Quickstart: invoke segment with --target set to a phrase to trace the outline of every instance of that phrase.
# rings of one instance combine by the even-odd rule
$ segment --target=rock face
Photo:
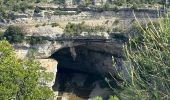
[[[117,59],[117,58],[122,59],[123,57],[122,51],[122,47],[120,42],[113,41],[111,42],[102,41],[96,42],[98,41],[92,41],[90,42],[85,40],[77,41],[76,40],[72,41],[60,40],[61,41],[49,40],[42,44],[37,44],[31,45],[26,43],[20,44],[13,44],[14,47],[19,57],[22,59],[27,56],[34,54],[36,59],[40,62],[43,67],[47,69],[48,72],[50,72],[54,73],[54,80],[47,85],[54,88],[52,89],[57,92],[59,92],[58,96],[63,96],[66,94],[60,95],[60,92],[67,92],[74,91],[73,93],[79,97],[85,99],[92,98],[98,95],[107,98],[111,92],[107,86],[105,81],[103,80],[106,78],[110,80],[113,80],[113,75],[117,80],[116,73],[116,69],[114,69],[113,64],[113,57]],[[106,92],[98,92],[94,92],[99,90],[104,91],[108,91]],[[103,88],[101,84],[105,84]],[[120,62],[121,64],[121,60],[117,60]],[[30,51],[33,50],[32,52]],[[88,90],[86,89],[89,88]]]
[[[57,66],[58,62],[56,60],[52,59],[36,59],[40,62],[41,66],[42,66],[47,70],[45,71],[50,72],[54,73],[53,78],[53,80],[47,84],[50,88],[51,87],[54,85],[57,71]]]
[[[89,49],[82,46],[77,46],[76,48],[75,46],[76,58],[72,57],[70,50],[70,48],[67,48],[61,49],[52,55],[52,58],[56,59],[59,63],[58,64],[58,68],[60,68],[76,70],[88,73],[93,73],[104,76],[104,75],[109,74],[109,71],[112,71],[111,73],[113,73],[112,61],[112,56],[111,54],[98,51],[94,51]]]
[[[108,79],[113,81],[114,76],[117,80],[116,73],[116,69],[113,68],[113,58],[112,60],[113,55],[109,51],[105,50],[104,52],[103,48],[105,48],[104,43],[102,43],[99,45],[94,46],[94,43],[90,48],[90,44],[88,45],[80,45],[73,47],[68,47],[60,49],[54,53],[52,54],[51,58],[56,59],[58,62],[57,70],[58,70],[54,86],[53,85],[53,90],[56,91],[62,92],[66,92],[69,94],[63,94],[59,96],[65,96],[70,99],[70,95],[74,94],[74,99],[75,100],[80,100],[80,98],[86,99],[91,98],[98,96],[102,96],[104,99],[108,99],[108,96],[112,93],[110,89],[104,79]],[[79,99],[75,99],[76,98],[77,98],[80,97]],[[103,84],[105,85],[100,85]]]

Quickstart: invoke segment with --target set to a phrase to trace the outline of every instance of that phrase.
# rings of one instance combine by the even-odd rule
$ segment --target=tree
[[[0,43],[0,99],[3,100],[11,99],[22,100],[48,100],[48,99],[52,100],[53,98],[53,93],[51,89],[42,83],[44,80],[44,75],[48,74],[47,73],[43,71],[39,63],[32,59],[23,59],[25,60],[17,59],[17,58],[11,45],[5,40],[1,40]]]
[[[19,43],[23,42],[25,33],[23,29],[21,27],[17,26],[16,26],[10,25],[12,26],[9,26],[4,35],[4,38],[5,36],[7,40],[11,43]]]

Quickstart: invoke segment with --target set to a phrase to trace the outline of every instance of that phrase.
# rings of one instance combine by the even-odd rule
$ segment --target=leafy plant
[[[52,23],[51,26],[54,27],[56,27],[60,25],[57,23]]]
[[[126,77],[126,80],[124,86],[123,85],[124,90],[119,94],[122,99],[128,99],[132,100],[136,99],[140,99],[149,100],[147,99],[162,100],[160,99],[168,100],[170,96],[170,67],[170,55],[169,57],[170,51],[170,24],[170,20],[167,18],[160,18],[159,21],[159,27],[156,28],[152,21],[149,23],[152,24],[148,27],[142,27],[138,21],[138,24],[142,30],[143,33],[141,34],[143,38],[141,42],[136,42],[136,39],[135,41],[133,36],[130,40],[124,47],[126,58],[125,65],[129,74],[129,77]]]
[[[28,42],[32,45],[37,44],[41,44],[46,43],[46,41],[45,37],[39,36],[40,37],[30,36],[32,37],[27,37],[26,40]]]
[[[68,23],[65,28],[64,33],[65,36],[76,36],[82,33],[83,32],[90,32],[88,33],[92,32],[96,33],[99,32],[107,32],[108,30],[106,27],[102,26],[91,26],[85,25],[85,22],[81,22],[83,23],[76,24],[72,23]]]
[[[0,41],[0,74],[1,72],[0,79],[0,99],[2,100],[6,99],[6,100],[10,99],[23,100],[52,100],[54,96],[53,93],[53,92],[50,88],[43,84],[40,83],[46,79],[49,79],[50,73],[48,76],[46,72],[42,71],[40,64],[33,59],[32,58],[28,59],[20,60],[22,59],[17,59],[13,49],[11,45],[5,40],[1,40],[3,41]]]
[[[96,96],[98,97],[93,98],[92,100],[103,100],[102,97]]]
[[[37,24],[36,23],[35,27],[39,27],[41,25]]]
[[[36,7],[34,11],[36,13],[40,13],[41,11],[42,10],[38,7]]]
[[[108,100],[118,100],[120,99],[116,96],[110,96]]]
[[[117,18],[115,21],[114,21],[115,26],[116,25],[120,22]]]
[[[23,29],[21,27],[17,26],[10,25],[12,26],[9,26],[7,30],[5,31],[4,38],[5,36],[7,40],[11,43],[19,43],[23,42],[25,33]]]

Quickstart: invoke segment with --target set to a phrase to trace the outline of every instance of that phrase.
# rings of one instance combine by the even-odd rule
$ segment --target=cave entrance
[[[85,100],[89,98],[92,98],[96,96],[100,96],[104,98],[107,98],[111,93],[111,91],[103,76],[104,74],[105,76],[105,72],[109,70],[112,70],[112,55],[104,52],[94,51],[87,48],[83,46],[77,46],[73,48],[67,47],[69,48],[63,48],[54,53],[51,57],[58,61],[56,78],[55,83],[53,86],[53,90],[59,92],[59,97],[60,95],[62,97],[66,92],[68,97],[69,95],[69,100]]]

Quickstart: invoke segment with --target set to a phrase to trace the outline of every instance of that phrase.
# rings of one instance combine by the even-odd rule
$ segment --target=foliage
[[[32,9],[33,7],[32,3],[34,3],[34,0],[27,0],[29,1],[25,0],[1,0],[4,2],[0,4],[2,7],[6,8],[6,10],[13,11],[21,12],[25,12],[26,9]]]
[[[64,5],[65,4],[65,0],[52,0],[57,4]]]
[[[6,10],[7,8],[3,6],[0,6],[0,19],[7,17]]]
[[[5,36],[7,40],[11,43],[19,43],[23,42],[24,38],[24,35],[25,33],[21,27],[17,26],[11,26],[13,25],[9,26],[4,35],[4,38]]]
[[[71,36],[78,35],[78,33],[76,32],[80,31],[78,30],[82,28],[80,27],[78,27],[80,26],[69,22],[66,26],[64,31],[64,35],[67,36]]]
[[[46,38],[41,36],[37,37],[38,36],[33,36],[29,37],[26,37],[26,39],[24,39],[32,45],[37,44],[41,44],[46,43]]]
[[[162,3],[162,1],[160,0],[114,0],[113,3],[119,6],[123,5],[124,4],[151,4]]]
[[[85,25],[85,22],[84,22],[77,24],[71,23],[69,22],[66,26],[64,31],[64,35],[67,36],[76,36],[82,33],[83,32],[90,32],[88,33],[93,32],[95,33],[96,32],[105,32],[109,30],[103,26],[91,26]]]
[[[119,25],[117,24],[121,21],[117,19],[114,21],[115,26],[116,25]]]
[[[38,37],[34,36],[25,36],[26,33],[24,32],[26,31],[22,30],[24,29],[18,26],[9,26],[7,30],[6,30],[4,35],[2,36],[4,37],[11,43],[20,43],[27,42],[31,44],[31,45],[38,44],[42,44],[46,42],[46,38],[41,36]],[[44,23],[43,25],[45,25]],[[36,27],[38,27],[37,25]]]
[[[5,19],[7,19],[8,12],[14,11],[15,12],[23,13],[27,10],[29,9],[33,9],[35,8],[35,13],[40,13],[42,9],[46,9],[42,7],[41,8],[35,7],[35,3],[46,3],[50,1],[46,0],[0,0],[0,18],[3,17]],[[106,3],[101,6],[103,10],[108,10],[110,8],[115,8],[116,11],[117,7],[118,6],[122,6],[127,5],[128,7],[128,5],[132,6],[132,8],[140,7],[140,6],[144,4],[148,4],[152,5],[155,4],[162,3],[162,0],[108,0]],[[102,9],[94,6],[97,6],[93,4],[95,4],[93,0],[80,0],[82,1],[77,0],[73,0],[74,3],[78,5],[78,9],[77,13],[79,13],[82,9],[83,8],[88,7],[92,8],[90,7],[97,9]],[[51,1],[49,2],[53,3],[60,5],[58,6],[64,6],[65,8],[66,4],[65,5],[66,1],[67,0],[53,0]],[[55,14],[58,15],[62,14],[67,15],[71,13],[61,12],[55,11],[54,15]]]
[[[37,24],[36,23],[35,27],[39,27],[41,25]]]
[[[116,96],[110,96],[108,100],[118,100],[120,99]]]
[[[125,3],[124,0],[114,0],[113,3],[118,6],[121,6]]]
[[[141,99],[146,100],[150,99],[159,100],[165,99],[163,100],[168,100],[170,96],[170,67],[170,56],[169,58],[170,50],[170,20],[167,18],[162,18],[158,19],[160,20],[159,26],[155,27],[155,26],[152,21],[148,26],[143,28],[138,22],[138,24],[142,30],[143,33],[141,34],[143,38],[140,42],[136,42],[136,41],[133,36],[130,40],[124,47],[125,52],[126,56],[125,66],[126,66],[128,70],[129,76],[122,87],[123,87],[124,91],[123,91],[118,95],[123,99],[127,99],[132,100]]]
[[[102,97],[96,96],[98,97],[93,98],[92,100],[103,100]]]
[[[51,26],[54,27],[56,27],[60,25],[57,23],[52,23]]]
[[[110,100],[118,100],[120,99],[116,96],[111,96],[107,99]],[[103,100],[102,97],[98,96],[96,97],[95,97],[91,100]]]
[[[44,80],[44,76],[42,76],[46,73],[40,69],[42,69],[39,64],[35,60],[31,59],[27,59],[21,60],[16,58],[16,56],[12,47],[6,40],[2,40],[1,42],[0,40],[0,74],[1,72],[0,79],[0,99],[2,100],[6,99],[29,100],[48,100],[48,99],[52,100],[53,98],[53,92],[45,85],[39,83]]]
[[[138,5],[135,3],[134,2],[131,8],[135,10],[138,8]]]
[[[41,11],[42,10],[38,7],[36,7],[34,11],[36,13],[40,13]]]

